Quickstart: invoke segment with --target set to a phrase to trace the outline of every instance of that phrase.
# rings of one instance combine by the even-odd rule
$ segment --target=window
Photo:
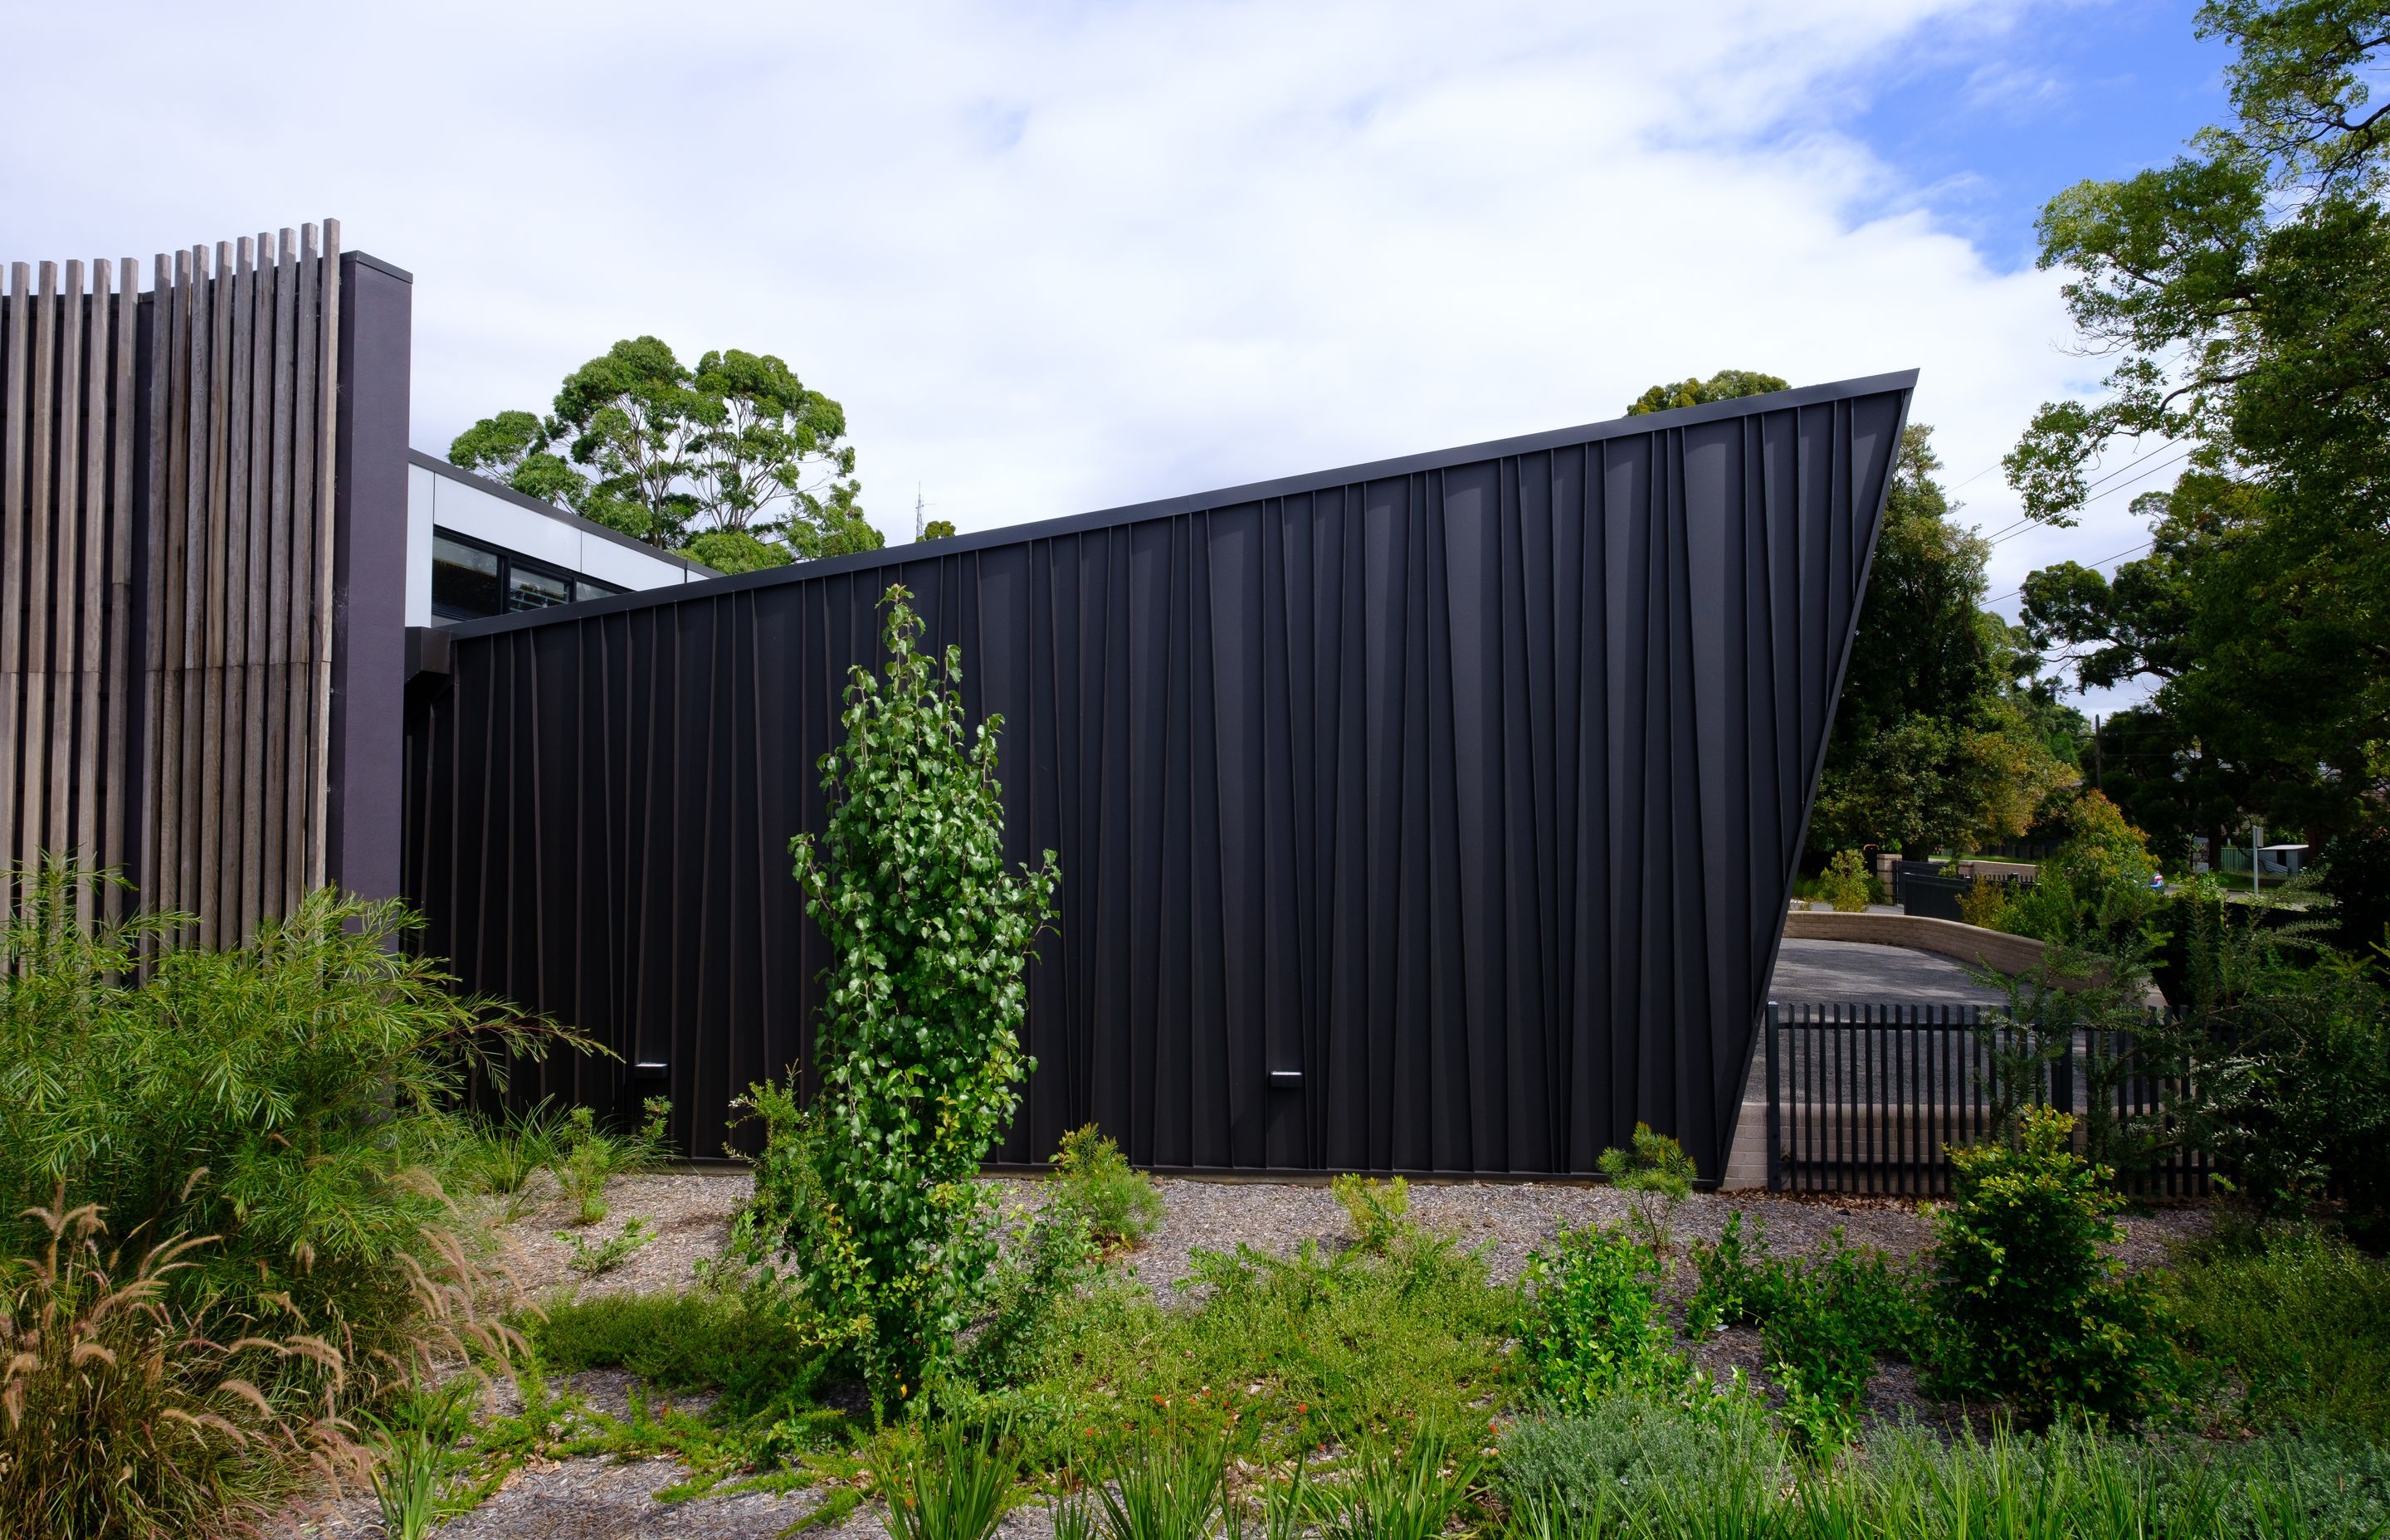
[[[517,560],[509,560],[507,607],[510,612],[559,607],[572,601],[572,584],[569,578]]]
[[[451,621],[471,620],[589,600],[623,592],[620,587],[568,573],[521,556],[434,529],[432,560],[431,606],[435,618]]]
[[[502,613],[504,589],[501,577],[501,557],[495,551],[467,544],[435,531],[433,542],[431,590],[432,610],[438,617],[454,620],[480,618]]]

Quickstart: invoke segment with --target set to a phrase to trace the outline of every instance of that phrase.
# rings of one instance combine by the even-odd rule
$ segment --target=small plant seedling
[[[593,1246],[586,1238],[570,1231],[555,1231],[557,1238],[565,1243],[572,1252],[567,1263],[577,1274],[593,1278],[612,1271],[654,1238],[654,1232],[644,1218],[634,1216],[613,1236]]]
[[[1599,1167],[1616,1187],[1628,1193],[1636,1225],[1653,1251],[1664,1257],[1671,1251],[1671,1218],[1676,1208],[1689,1197],[1697,1170],[1692,1160],[1673,1137],[1656,1133],[1639,1121],[1634,1132],[1631,1149],[1608,1149],[1599,1159]]]
[[[593,1111],[585,1106],[573,1108],[559,1139],[559,1153],[553,1167],[562,1191],[575,1205],[575,1224],[585,1226],[601,1222],[610,1211],[605,1194],[612,1178],[655,1169],[663,1160],[671,1105],[667,1097],[649,1097],[644,1105],[645,1120],[637,1132],[627,1135],[610,1133],[597,1127]]]
[[[1113,1141],[1092,1123],[1065,1134],[1052,1161],[1057,1189],[1055,1200],[1084,1219],[1090,1238],[1106,1250],[1134,1247],[1159,1227],[1165,1214],[1163,1197],[1150,1175],[1134,1168]]]
[[[1371,1254],[1385,1255],[1407,1224],[1408,1189],[1407,1181],[1399,1175],[1384,1182],[1348,1173],[1336,1176],[1330,1187],[1334,1197],[1346,1209],[1355,1231],[1356,1250]]]

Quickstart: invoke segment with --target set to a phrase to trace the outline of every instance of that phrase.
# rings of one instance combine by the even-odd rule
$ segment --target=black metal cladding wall
[[[579,1025],[623,1055],[523,1071],[518,1095],[560,1094],[619,1109],[668,1085],[683,1149],[718,1152],[733,1097],[804,1059],[824,953],[789,872],[788,836],[826,822],[816,759],[831,746],[847,668],[879,661],[877,597],[893,581],[912,588],[936,645],[962,644],[970,710],[999,712],[1009,852],[1060,852],[1061,919],[1033,967],[1027,1043],[1039,1062],[1002,1159],[1042,1160],[1065,1130],[1093,1118],[1139,1162],[1159,1167],[1582,1174],[1639,1118],[1681,1138],[1709,1175],[1722,1170],[1914,374],[1901,374],[1664,414],[455,628],[449,676],[418,680],[409,727],[407,889],[467,983]]]

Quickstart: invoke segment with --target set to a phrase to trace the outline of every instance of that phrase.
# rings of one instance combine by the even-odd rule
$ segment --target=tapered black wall
[[[1009,850],[1060,852],[1061,920],[1033,969],[1028,1042],[1039,1063],[1003,1159],[1040,1160],[1066,1129],[1093,1118],[1142,1163],[1165,1167],[1552,1174],[1585,1172],[1640,1118],[1680,1137],[1712,1176],[1722,1168],[1914,375],[1902,374],[1621,421],[455,628],[449,674],[418,678],[409,720],[406,887],[431,921],[427,943],[469,982],[582,1027],[623,1055],[524,1072],[519,1085],[623,1108],[668,1087],[684,1149],[718,1153],[734,1096],[804,1058],[823,955],[789,872],[788,836],[825,822],[816,758],[831,746],[844,671],[878,658],[876,598],[893,581],[914,589],[935,644],[962,644],[970,710],[999,712]]]

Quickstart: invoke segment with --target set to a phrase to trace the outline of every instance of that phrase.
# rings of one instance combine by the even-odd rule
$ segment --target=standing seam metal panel
[[[683,1149],[719,1151],[730,1102],[754,1079],[804,1062],[825,952],[786,873],[788,836],[826,822],[816,761],[834,744],[845,671],[880,661],[874,604],[890,582],[913,588],[933,647],[963,646],[967,709],[1001,712],[1008,857],[1060,852],[1061,921],[1033,964],[1026,1046],[1039,1062],[1001,1158],[1036,1161],[1073,1125],[1099,1121],[1140,1164],[1182,1168],[1577,1174],[1643,1120],[1680,1137],[1712,1176],[1723,1168],[1914,375],[1826,386],[455,628],[450,676],[418,688],[410,716],[407,890],[464,982],[573,1022],[623,1057],[524,1068],[517,1095],[559,1094],[621,1111],[668,1088]],[[668,1064],[662,1086],[630,1078],[640,1059]]]

